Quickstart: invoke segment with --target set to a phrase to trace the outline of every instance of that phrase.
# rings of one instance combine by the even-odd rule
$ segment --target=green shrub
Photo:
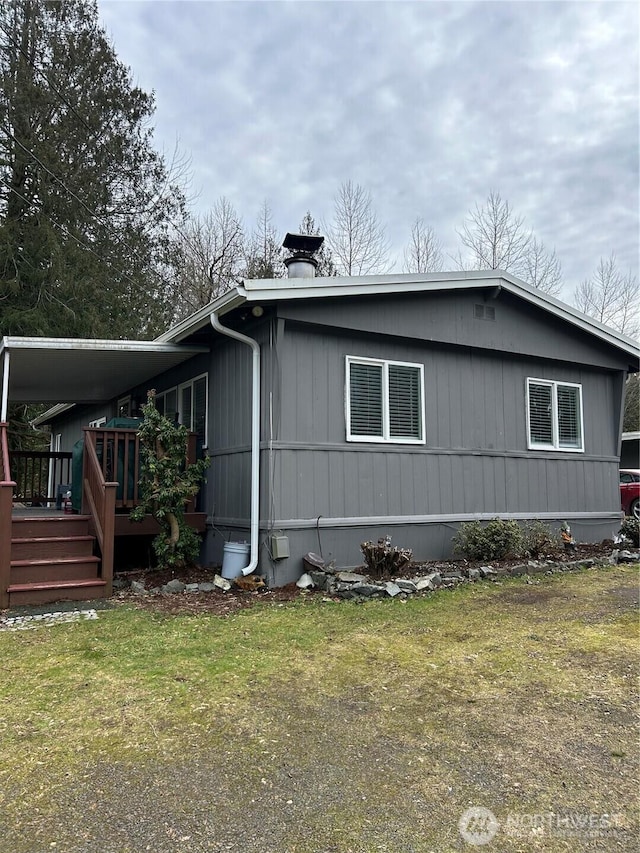
[[[528,557],[537,558],[541,554],[557,549],[557,538],[548,526],[536,519],[537,520],[528,521],[523,524],[521,529],[522,533],[522,553]]]
[[[484,526],[478,521],[462,524],[457,534],[453,539],[454,552],[459,553],[472,560],[484,560],[501,559],[517,555],[522,552],[523,534],[516,520],[506,520],[495,518],[490,521]]]
[[[196,495],[204,478],[209,462],[208,457],[187,465],[188,430],[183,426],[176,425],[158,412],[155,403],[155,390],[149,390],[147,397],[147,402],[142,408],[144,418],[138,430],[140,442],[140,504],[130,514],[131,521],[141,522],[150,512],[162,528],[152,543],[160,568],[179,569],[196,562],[202,541],[196,531],[187,524],[185,517],[185,508],[190,499]]]
[[[623,536],[631,541],[635,547],[640,547],[640,519],[629,516],[626,516],[621,527],[620,532]]]

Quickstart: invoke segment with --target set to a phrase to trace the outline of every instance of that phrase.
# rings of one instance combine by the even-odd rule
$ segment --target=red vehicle
[[[632,516],[636,518],[640,518],[640,469],[620,469],[620,488],[621,504],[626,516]]]

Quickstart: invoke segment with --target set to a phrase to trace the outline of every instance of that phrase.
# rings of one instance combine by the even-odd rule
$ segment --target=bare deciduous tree
[[[637,278],[630,271],[625,275],[618,269],[615,256],[613,252],[607,259],[601,258],[593,277],[583,280],[574,293],[574,304],[578,309],[605,324],[631,337],[637,337],[639,332],[638,304],[639,294]],[[638,430],[638,374],[628,376],[625,389],[624,430],[633,431]]]
[[[410,273],[440,272],[443,267],[443,256],[440,242],[431,226],[426,225],[421,217],[417,217],[412,225],[410,240],[404,251],[404,271]]]
[[[615,254],[611,253],[608,259],[601,258],[593,277],[583,280],[574,293],[574,304],[578,309],[605,324],[627,335],[634,337],[638,335],[639,327],[639,320],[637,311],[639,294],[637,277],[630,272],[625,275],[618,268]]]
[[[207,215],[190,218],[180,230],[180,251],[175,275],[176,319],[185,316],[210,302],[234,285],[242,273],[244,254],[244,238],[242,224],[231,203],[222,196]]]
[[[502,199],[498,192],[491,190],[483,208],[476,204],[475,209],[469,213],[462,228],[458,233],[463,244],[469,252],[467,266],[473,269],[499,269],[519,275],[522,271],[522,265],[532,239],[531,233],[525,226],[524,218],[514,214],[508,202]]]
[[[468,215],[462,229],[458,233],[463,245],[469,252],[465,259],[460,251],[453,261],[462,268],[483,269],[499,269],[509,272],[550,295],[559,295],[563,283],[561,265],[554,249],[550,252],[525,224],[524,217],[515,215],[508,202],[495,191],[491,191],[483,208],[477,205]]]
[[[532,237],[522,262],[521,277],[528,283],[540,290],[557,297],[562,289],[563,280],[560,262],[556,255],[555,250],[548,252],[543,243]]]
[[[354,184],[349,180],[341,185],[334,199],[334,212],[332,222],[325,226],[328,242],[340,274],[349,275],[362,275],[385,272],[388,267],[389,244],[385,232],[385,227],[381,225],[373,208],[370,193],[358,184]]]

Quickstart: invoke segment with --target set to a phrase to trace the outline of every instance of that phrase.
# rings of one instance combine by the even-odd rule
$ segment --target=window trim
[[[132,411],[132,398],[131,393],[118,399],[116,405],[116,417],[123,417],[130,418]],[[120,409],[127,406],[128,410],[128,414],[124,415],[120,415]]]
[[[407,362],[390,359],[378,359],[367,357],[346,355],[345,360],[345,408],[346,438],[347,442],[391,444],[426,445],[425,415],[424,364]],[[376,365],[382,367],[382,436],[360,435],[351,432],[351,364]],[[419,371],[420,383],[420,438],[404,437],[392,437],[390,433],[389,380],[388,382],[389,366],[394,366],[414,368]]]
[[[205,379],[205,413],[204,424],[203,449],[207,449],[208,445],[208,415],[209,411],[208,394],[209,389],[208,372],[204,372],[187,381],[182,383],[177,386],[177,399],[178,417],[179,423],[183,424],[182,390],[187,387],[191,387],[191,399],[192,413],[195,400],[195,396],[193,392],[194,384],[201,379]]]
[[[584,453],[584,422],[582,385],[578,383],[529,377],[526,379],[526,396],[525,403],[526,411],[527,445],[529,450],[542,450],[566,453]],[[542,385],[552,388],[552,443],[542,443],[533,441],[531,433],[530,390],[532,385]],[[580,446],[573,447],[559,445],[558,387],[578,388],[578,406],[580,429]]]

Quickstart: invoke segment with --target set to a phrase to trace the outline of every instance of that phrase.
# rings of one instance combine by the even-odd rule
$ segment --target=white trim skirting
[[[271,523],[263,519],[259,522],[261,530],[291,530],[339,528],[366,528],[376,526],[387,526],[460,523],[478,521],[488,521],[495,518],[520,520],[565,521],[621,522],[622,510],[597,512],[501,512],[428,515],[355,517],[340,518],[323,516],[301,519],[277,519]],[[216,518],[212,519],[216,527],[248,527],[248,519]]]

